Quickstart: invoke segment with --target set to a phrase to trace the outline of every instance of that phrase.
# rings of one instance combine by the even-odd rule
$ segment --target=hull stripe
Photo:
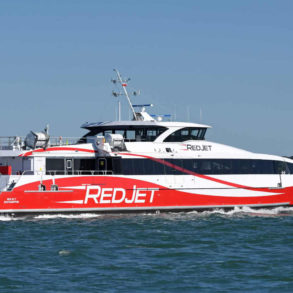
[[[18,156],[22,157],[26,157],[30,156],[35,153],[40,153],[52,151],[74,151],[90,153],[97,153],[97,151],[93,150],[80,148],[68,147],[49,147],[51,148],[43,149],[39,149],[27,152]]]

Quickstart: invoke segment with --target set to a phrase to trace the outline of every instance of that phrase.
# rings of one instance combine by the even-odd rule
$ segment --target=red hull
[[[59,187],[59,191],[50,191],[52,180],[43,181],[46,191],[38,191],[39,182],[35,182],[17,187],[10,192],[2,192],[0,195],[0,213],[37,212],[35,213],[50,212],[105,212],[126,211],[130,212],[148,210],[187,210],[215,208],[229,208],[237,206],[268,207],[267,206],[293,205],[293,187],[274,189],[245,188],[248,190],[265,192],[271,194],[263,196],[248,196],[244,197],[237,195],[233,196],[233,191],[229,196],[209,195],[200,194],[200,188],[197,193],[189,193],[189,189],[171,189],[145,181],[121,177],[103,176],[90,176],[86,177],[81,176],[72,178],[71,177],[54,180]],[[233,190],[237,191],[238,188],[231,188],[230,191]]]

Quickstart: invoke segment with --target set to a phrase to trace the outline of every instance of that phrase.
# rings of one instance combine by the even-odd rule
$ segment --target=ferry
[[[264,207],[293,206],[293,160],[285,157],[256,153],[206,140],[205,136],[210,126],[202,124],[170,121],[168,115],[151,115],[146,111],[148,105],[133,105],[131,101],[132,97],[127,89],[128,80],[123,79],[119,71],[115,69],[117,77],[111,81],[119,88],[119,92],[112,91],[119,101],[121,95],[125,96],[134,119],[127,121],[122,121],[119,108],[117,121],[86,123],[81,126],[87,131],[83,137],[76,139],[60,137],[56,138],[50,137],[48,127],[42,132],[31,131],[26,137],[0,137],[0,213],[16,215],[28,213],[74,213],[87,212],[102,213],[179,211],[217,209],[230,209],[236,207],[248,207],[257,208]]]

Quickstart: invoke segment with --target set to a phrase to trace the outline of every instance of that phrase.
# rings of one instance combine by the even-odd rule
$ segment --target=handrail
[[[34,175],[44,176],[47,175],[81,175],[79,176],[86,175],[102,175],[113,174],[113,171],[111,170],[76,170],[69,172],[58,170],[37,171],[30,170],[26,170],[19,174],[15,174],[9,175],[18,178],[15,176],[19,176],[17,181],[18,181],[23,177],[21,176]],[[2,175],[1,172],[0,175]]]
[[[0,150],[11,150],[15,148],[16,147],[20,147],[19,143],[24,140],[24,137],[16,136],[0,136]]]
[[[58,170],[47,170],[45,175],[49,175],[53,176],[60,175],[76,175],[80,176],[89,175],[113,175],[113,171],[111,170],[75,170],[71,172],[67,172]]]
[[[50,137],[49,144],[49,146],[53,146],[70,145],[77,144],[80,139],[80,137],[64,137],[61,136],[57,137]]]
[[[98,175],[102,176],[103,175],[113,175],[113,171],[111,170],[76,170],[71,174],[66,173],[62,171],[55,170],[45,171],[47,172],[41,171],[36,171],[26,170],[21,173],[23,174],[17,175],[7,176],[7,181],[5,186],[4,189],[9,187],[12,183],[16,183],[13,185],[16,186],[20,181],[24,175],[27,175],[27,173],[31,173],[28,175],[39,175],[41,178],[40,182],[42,182],[42,178],[47,175],[51,176],[62,175],[70,175],[79,176],[92,175],[90,176]],[[14,179],[12,180],[14,181],[10,182],[10,178]],[[60,174],[56,173],[58,172],[63,172]],[[2,173],[0,173],[0,178],[2,175]],[[1,194],[1,189],[0,192]]]
[[[21,173],[22,174],[16,175],[11,175],[14,176],[19,176],[19,177],[16,182],[16,184],[21,180],[24,175],[28,175],[26,174],[24,173],[28,172],[26,173],[30,172],[32,174],[28,174],[30,175],[34,175],[34,171],[30,170],[26,170]]]
[[[0,136],[0,150],[12,150],[16,148],[22,149],[24,146],[25,137],[21,136]],[[77,144],[80,139],[80,137],[64,137],[60,136],[58,137],[50,137],[49,141],[48,146],[54,146],[69,145],[73,145]]]

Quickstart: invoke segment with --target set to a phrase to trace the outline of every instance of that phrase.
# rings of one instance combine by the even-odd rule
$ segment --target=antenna
[[[177,107],[175,103],[174,105],[174,121],[176,121],[176,111]]]
[[[133,107],[128,93],[126,89],[127,85],[127,82],[130,81],[130,78],[124,79],[126,80],[122,79],[122,78],[118,70],[116,69],[112,69],[116,72],[118,79],[118,80],[113,79],[110,81],[114,84],[117,84],[118,82],[121,84],[124,94],[126,97],[129,104],[129,105],[134,117],[134,120],[138,120],[137,116]],[[120,97],[118,96],[123,95],[123,93],[112,91],[112,95],[115,97]],[[134,97],[135,96],[139,94],[139,91],[137,91],[133,92]],[[119,115],[120,117],[120,114]]]
[[[151,104],[139,104],[135,105],[132,105],[134,109],[135,108],[140,108],[140,112],[145,112],[145,108],[148,107],[152,107],[155,105]]]
[[[119,99],[118,102],[118,121],[121,121],[121,104]]]

